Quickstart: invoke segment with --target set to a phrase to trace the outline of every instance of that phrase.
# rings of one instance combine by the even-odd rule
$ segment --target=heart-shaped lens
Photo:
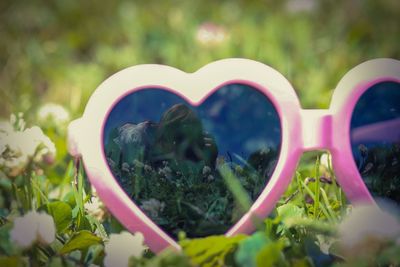
[[[365,183],[372,195],[385,198],[389,198],[400,204],[400,84],[392,81],[378,83],[371,87],[361,96],[356,105],[352,115],[351,124],[351,143],[354,160]]]
[[[274,171],[280,151],[281,137],[281,128],[279,116],[271,101],[256,88],[242,84],[229,84],[218,89],[197,106],[193,106],[176,94],[160,88],[147,88],[135,91],[121,99],[112,109],[105,124],[103,136],[104,150],[110,170],[120,185],[142,211],[171,236],[177,238],[178,232],[183,231],[190,237],[199,237],[214,234],[223,234],[240,219],[245,211],[236,202],[226,183],[222,169],[227,170],[241,183],[251,201],[257,199]]]

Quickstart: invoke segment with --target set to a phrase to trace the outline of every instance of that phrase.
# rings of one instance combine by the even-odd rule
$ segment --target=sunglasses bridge
[[[301,122],[303,149],[304,151],[321,150],[330,150],[332,147],[332,115],[329,109],[303,109],[300,114],[301,118]]]

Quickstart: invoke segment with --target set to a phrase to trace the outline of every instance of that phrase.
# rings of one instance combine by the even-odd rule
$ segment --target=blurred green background
[[[8,117],[10,113],[23,111],[28,120],[32,120],[37,109],[46,102],[54,102],[62,105],[71,113],[72,118],[80,116],[88,99],[99,83],[118,70],[135,64],[150,63],[166,64],[191,72],[214,60],[231,57],[241,57],[253,59],[269,65],[281,72],[295,86],[304,108],[327,108],[333,88],[347,71],[358,64],[371,58],[384,57],[400,58],[400,0],[376,1],[346,0],[232,1],[133,1],[86,1],[68,0],[46,1],[2,1],[0,6],[0,117]]]

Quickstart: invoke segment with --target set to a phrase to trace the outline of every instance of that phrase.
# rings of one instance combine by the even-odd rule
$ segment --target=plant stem
[[[303,205],[305,210],[307,210],[306,202],[304,196],[305,196],[304,194],[303,187],[301,183],[302,179],[301,174],[300,172],[296,172],[296,178],[298,189],[299,193],[300,192],[302,200]]]
[[[316,220],[317,216],[319,207],[320,189],[319,191],[320,185],[319,169],[320,165],[320,157],[318,156],[316,161],[315,172],[315,181],[316,179],[315,188],[315,192],[314,209],[314,217]]]

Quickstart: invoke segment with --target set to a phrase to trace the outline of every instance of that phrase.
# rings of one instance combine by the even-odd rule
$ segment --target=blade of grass
[[[31,182],[34,190],[33,189],[36,199],[37,203],[36,203],[38,207],[39,207],[44,204],[48,203],[48,199],[41,189],[36,176],[34,176],[31,178]]]
[[[59,197],[63,196],[64,186],[61,185],[69,184],[70,178],[73,175],[74,171],[74,162],[72,161],[70,161],[64,174],[64,176],[61,183],[59,187],[60,189],[60,190],[58,194],[58,198],[61,198]]]
[[[302,181],[301,182],[304,188],[313,200],[315,201],[315,196],[311,189]],[[321,206],[320,208],[325,216],[327,217],[327,219],[333,222],[335,221],[330,217],[330,215],[325,208],[326,207]],[[315,209],[314,211],[314,215],[316,213]]]
[[[328,212],[329,212],[329,213],[334,220],[337,221],[337,217],[336,214],[331,207],[331,205],[330,204],[325,190],[321,187],[320,189],[323,200]]]
[[[317,158],[315,168],[315,182],[316,180],[315,187],[315,192],[314,209],[314,217],[316,220],[319,207],[320,195],[319,191],[320,185],[319,169],[320,165],[320,158],[318,155]]]
[[[250,198],[247,193],[243,188],[238,179],[231,170],[228,166],[224,165],[219,168],[219,171],[225,182],[225,183],[229,190],[233,195],[243,212],[245,212],[249,210],[252,204]]]
[[[291,217],[293,218],[288,218],[285,222],[288,228],[294,227],[297,226],[301,226],[307,228],[307,229],[317,231],[323,234],[330,235],[334,235],[336,232],[336,228],[333,224],[326,222],[319,221],[308,217]]]
[[[74,172],[72,185],[75,201],[78,208],[77,224],[78,228],[79,228],[84,217],[84,209],[83,188],[83,180],[82,171],[83,171],[80,163],[80,159],[76,159],[75,166],[75,172]]]
[[[334,185],[334,189],[336,193],[336,197],[340,204],[340,209],[341,209],[346,206],[345,199],[343,196],[342,190],[340,186],[338,186],[337,180],[335,174],[334,174],[332,165],[331,161],[331,157],[332,157],[330,153],[328,153],[328,170],[332,180],[332,182]]]
[[[249,211],[252,205],[252,202],[246,191],[242,186],[239,180],[232,171],[229,166],[223,165],[217,169],[223,178],[228,189],[232,194],[235,200],[238,204],[243,213]],[[263,230],[263,224],[261,219],[253,215],[251,218],[254,225],[258,230]]]
[[[331,178],[333,187],[335,191],[335,195],[338,201],[339,200],[340,202],[340,192],[338,192],[339,188],[336,177],[334,174],[332,167],[331,160],[331,156],[329,152],[328,154],[327,153],[328,157],[327,161],[328,165],[329,166],[327,166],[330,177]]]
[[[304,194],[303,187],[301,183],[302,180],[301,173],[297,171],[296,174],[296,180],[298,188],[299,191],[301,196],[303,205],[305,210],[307,210],[306,203],[304,196]]]

